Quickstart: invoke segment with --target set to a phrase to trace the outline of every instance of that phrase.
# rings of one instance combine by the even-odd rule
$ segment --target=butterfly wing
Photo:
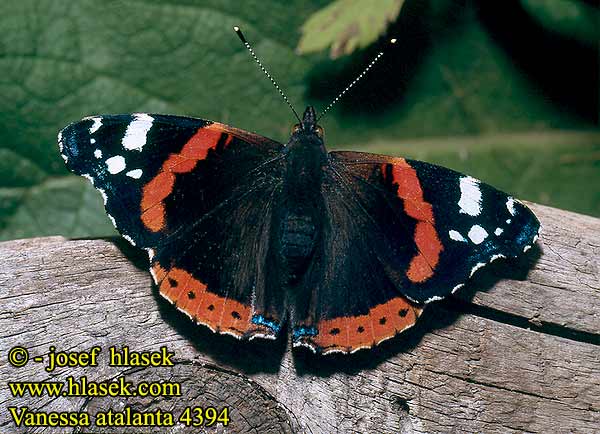
[[[364,153],[346,152],[331,152],[323,183],[325,234],[318,262],[327,265],[314,267],[309,285],[313,285],[312,305],[300,308],[295,330],[295,343],[323,352],[350,352],[377,344],[414,324],[424,304],[443,298],[460,288],[476,270],[498,258],[519,256],[536,241],[540,225],[531,211],[515,199],[479,181],[446,168],[422,162]],[[323,302],[328,299],[339,302],[329,307]],[[326,283],[319,286],[320,279]]]
[[[281,144],[260,136],[220,124],[198,119],[164,115],[135,114],[90,117],[66,127],[59,135],[60,152],[70,170],[89,179],[103,195],[106,210],[118,231],[133,244],[148,250],[151,261],[151,271],[161,294],[194,320],[216,331],[233,335],[239,338],[273,337],[277,334],[283,313],[280,291],[269,283],[264,271],[269,259],[269,238],[273,195],[281,182],[282,175]]]

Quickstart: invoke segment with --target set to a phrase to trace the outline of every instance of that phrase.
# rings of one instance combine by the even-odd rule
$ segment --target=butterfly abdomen
[[[294,213],[288,213],[282,221],[281,234],[282,234],[281,243],[281,254],[287,260],[288,264],[292,264],[296,262],[302,262],[310,257],[314,248],[314,244],[316,236],[316,227],[310,215],[298,215]]]
[[[283,211],[280,215],[279,230],[280,256],[286,266],[289,277],[293,280],[302,275],[314,251],[320,228],[319,211],[322,207],[321,187],[322,177],[322,166],[325,155],[318,143],[314,143],[310,140],[300,140],[296,142],[292,140],[288,145],[286,160],[286,170],[283,188]]]

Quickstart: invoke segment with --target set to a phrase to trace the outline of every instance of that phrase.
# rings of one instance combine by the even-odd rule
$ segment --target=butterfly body
[[[285,273],[284,280],[289,283],[297,280],[305,270],[307,264],[313,255],[316,244],[320,236],[322,220],[320,217],[323,210],[321,192],[323,168],[327,163],[327,155],[322,136],[318,134],[316,128],[314,109],[308,106],[303,117],[303,122],[296,125],[285,149],[281,152],[285,153],[285,174],[279,199],[281,212],[274,213],[277,220],[273,225],[279,228],[280,257]]]
[[[67,126],[59,135],[59,145],[68,169],[91,180],[104,197],[106,210],[121,235],[149,253],[151,272],[162,296],[199,324],[240,339],[276,338],[286,321],[290,321],[294,346],[305,346],[322,353],[352,352],[373,346],[414,325],[426,304],[445,297],[463,286],[476,270],[496,259],[521,255],[536,241],[540,224],[530,210],[514,198],[470,177],[439,166],[400,158],[357,152],[327,152],[314,110],[309,106],[286,145],[246,131],[200,119],[151,114],[93,116]]]

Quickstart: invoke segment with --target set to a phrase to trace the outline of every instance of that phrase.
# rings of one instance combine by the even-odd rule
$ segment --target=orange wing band
[[[191,172],[199,161],[205,159],[210,149],[214,149],[224,133],[220,127],[212,124],[198,130],[183,147],[179,153],[171,154],[163,164],[157,175],[143,187],[141,206],[141,219],[147,229],[153,232],[157,232],[165,229],[166,223],[164,200],[173,192],[176,174]],[[227,134],[225,143],[226,147],[232,140],[232,136]]]
[[[322,321],[317,324],[318,335],[304,338],[316,345],[323,353],[334,352],[350,353],[363,348],[370,348],[413,326],[422,312],[421,308],[412,304],[403,297],[397,297],[387,302],[371,308],[367,314],[354,317],[341,317]]]
[[[392,161],[392,181],[398,185],[397,196],[403,200],[405,213],[415,219],[417,223],[415,229],[414,240],[419,252],[412,259],[406,274],[410,281],[417,283],[424,282],[432,276],[439,260],[439,256],[443,248],[434,225],[435,221],[431,204],[424,199],[423,192],[415,170],[403,158],[397,158]],[[385,163],[382,167],[382,173],[386,174]]]
[[[164,269],[158,262],[152,265],[152,271],[158,284],[161,295],[174,304],[178,309],[186,314],[195,322],[206,326],[215,332],[232,335],[238,338],[250,337],[254,334],[270,335],[273,333],[265,327],[251,322],[252,314],[251,307],[232,299],[220,296],[207,290],[207,286],[189,273],[182,269],[174,267],[168,270]]]

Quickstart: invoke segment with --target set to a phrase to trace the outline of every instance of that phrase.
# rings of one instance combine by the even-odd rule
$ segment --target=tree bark
[[[168,428],[100,427],[92,425],[88,429],[40,427],[16,428],[8,407],[27,407],[32,411],[80,411],[94,415],[110,408],[119,412],[127,406],[146,412],[159,409],[179,415],[186,406],[230,408],[229,427],[196,428],[188,432],[327,433],[365,432],[410,433],[482,432],[491,433],[534,432],[600,432],[600,219],[531,204],[543,227],[539,244],[517,261],[496,262],[477,273],[469,284],[453,298],[428,306],[416,327],[374,349],[347,356],[316,356],[303,349],[291,351],[286,340],[245,343],[195,325],[161,298],[151,282],[145,255],[120,239],[70,240],[59,237],[0,242],[0,431],[5,432],[187,432],[181,424]],[[181,382],[181,397],[14,397],[6,382],[25,381],[66,381],[68,376],[95,381],[124,378],[135,383],[160,380]],[[174,366],[138,368],[108,367],[108,352],[110,346],[128,346],[135,351],[158,351],[163,346],[174,353]],[[58,351],[86,351],[95,346],[102,347],[97,367],[60,367],[50,373],[44,370],[51,345]],[[9,349],[18,345],[27,349],[32,360],[19,369],[7,362]],[[34,356],[44,356],[44,363],[33,362]]]

